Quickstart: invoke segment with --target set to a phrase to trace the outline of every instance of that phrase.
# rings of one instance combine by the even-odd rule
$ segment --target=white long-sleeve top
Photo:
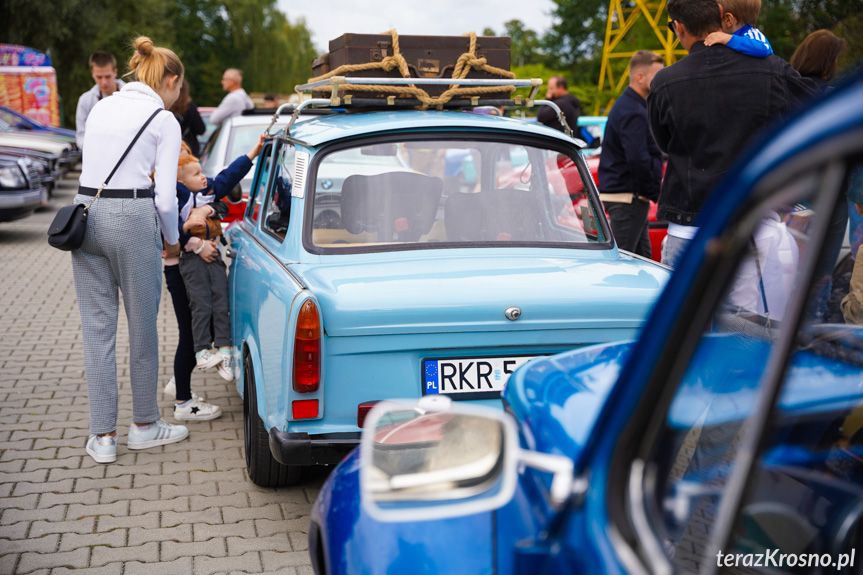
[[[217,108],[210,116],[210,122],[217,125],[227,118],[238,116],[245,110],[254,108],[253,102],[244,89],[240,88],[227,94],[223,99]]]
[[[156,109],[164,109],[164,103],[158,94],[143,82],[130,82],[111,97],[100,100],[93,108],[87,120],[80,185],[98,189],[110,173],[143,124]],[[178,210],[176,195],[177,170],[181,139],[180,125],[170,112],[164,111],[152,120],[133,147],[108,184],[108,189],[145,189],[151,186],[150,174],[155,168],[155,206],[161,223],[162,233],[166,243],[175,244],[179,241]]]

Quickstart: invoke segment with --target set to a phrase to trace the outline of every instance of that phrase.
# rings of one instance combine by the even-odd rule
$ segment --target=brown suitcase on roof
[[[409,36],[398,36],[398,51],[406,61],[410,77],[423,78],[451,78],[460,57],[470,50],[470,36]],[[389,34],[353,34],[349,33],[329,41],[329,52],[313,61],[313,76],[318,77],[345,65],[366,64],[372,62],[381,62],[384,58],[394,55],[393,37]],[[475,54],[476,58],[485,58],[489,66],[510,71],[510,38],[478,36],[476,40]],[[399,78],[403,76],[397,67],[387,71],[378,69],[351,71],[343,75],[351,77],[376,77]],[[466,77],[472,79],[501,79],[499,75],[471,68]],[[449,86],[423,86],[430,96],[439,96]],[[509,91],[485,94],[483,98],[509,98]]]

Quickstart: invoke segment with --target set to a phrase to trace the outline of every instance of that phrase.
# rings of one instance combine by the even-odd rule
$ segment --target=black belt
[[[148,188],[140,189],[103,189],[99,197],[101,198],[124,199],[152,199],[153,195],[152,190]],[[81,186],[78,187],[78,194],[89,196],[96,196],[98,189]]]

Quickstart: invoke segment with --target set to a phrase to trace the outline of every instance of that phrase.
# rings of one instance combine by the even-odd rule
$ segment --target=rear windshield
[[[317,165],[311,217],[307,222],[313,248],[327,253],[360,248],[399,249],[426,244],[444,244],[439,247],[455,244],[526,245],[599,246],[608,242],[603,212],[597,209],[598,202],[585,183],[586,169],[581,158],[538,147],[489,141],[411,141],[365,145],[327,154]]]

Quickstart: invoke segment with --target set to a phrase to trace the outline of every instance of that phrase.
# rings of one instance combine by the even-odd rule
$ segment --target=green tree
[[[543,57],[541,52],[542,44],[538,34],[534,31],[527,28],[519,19],[514,19],[504,23],[504,35],[511,37],[511,58],[513,66],[524,66],[540,62]]]

